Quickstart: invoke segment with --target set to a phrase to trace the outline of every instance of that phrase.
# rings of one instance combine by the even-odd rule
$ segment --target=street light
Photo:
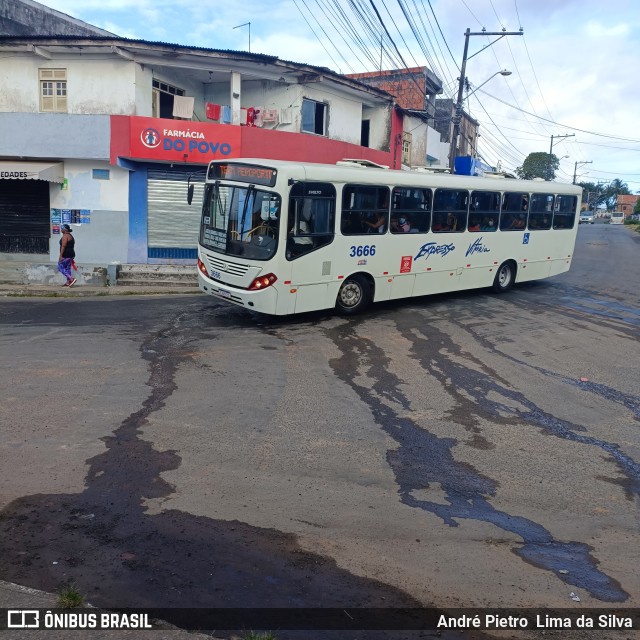
[[[453,173],[456,150],[457,152],[458,139],[460,132],[460,124],[462,116],[462,92],[459,92],[458,101],[456,105],[456,112],[454,118],[454,125],[450,150],[450,169]],[[467,98],[472,95],[497,75],[508,76],[512,74],[510,70],[503,69],[495,73],[472,91],[467,94]],[[464,78],[461,77],[460,82],[460,86],[462,89],[464,82]]]
[[[495,73],[487,79],[487,80],[477,87],[472,91],[467,94],[467,98],[477,91],[483,86],[486,84],[497,75],[508,76],[512,74],[512,72],[508,70],[504,69]]]

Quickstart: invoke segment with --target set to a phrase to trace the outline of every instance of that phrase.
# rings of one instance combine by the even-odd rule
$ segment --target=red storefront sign
[[[112,116],[111,157],[112,163],[119,157],[160,161],[191,162],[205,165],[212,160],[240,157],[241,135],[240,127],[235,126],[187,121],[131,116]]]

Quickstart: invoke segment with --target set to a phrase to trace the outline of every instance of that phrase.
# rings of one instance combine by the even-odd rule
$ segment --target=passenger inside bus
[[[368,229],[367,233],[384,233],[386,229],[386,217],[383,213],[379,212],[374,213],[366,215],[368,216],[363,220],[364,225],[369,228]]]
[[[436,232],[452,231],[456,229],[457,222],[456,218],[453,214],[449,213],[447,216],[446,221],[444,220],[436,221],[431,229]],[[437,216],[434,214],[434,218]]]
[[[529,229],[543,229],[545,230],[551,228],[551,221],[549,215],[535,215],[531,214],[529,220]]]
[[[515,212],[511,213],[503,211],[500,222],[500,230],[518,230],[526,228],[526,222],[527,218],[526,214],[519,213]]]
[[[392,232],[397,233],[409,233],[411,230],[411,223],[409,217],[404,214],[397,217],[392,217],[391,222],[391,228]]]

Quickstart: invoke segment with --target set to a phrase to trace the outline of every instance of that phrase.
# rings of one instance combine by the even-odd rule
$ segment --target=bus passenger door
[[[295,298],[295,312],[298,313],[332,307],[333,303],[328,300],[329,283],[332,279],[332,263],[335,222],[335,187],[329,183],[298,182],[292,188],[289,203],[288,233],[286,255],[292,266],[290,295]]]

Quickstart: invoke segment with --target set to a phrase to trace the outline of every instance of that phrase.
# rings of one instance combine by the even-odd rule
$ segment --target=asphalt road
[[[520,286],[501,296],[485,290],[378,305],[361,317],[346,319],[327,312],[283,319],[260,316],[203,296],[0,300],[0,347],[3,357],[0,460],[0,578],[51,592],[72,582],[97,606],[158,607],[640,607],[640,532],[637,527],[640,484],[640,293],[640,236],[623,227],[581,225],[572,271],[552,279]]]

